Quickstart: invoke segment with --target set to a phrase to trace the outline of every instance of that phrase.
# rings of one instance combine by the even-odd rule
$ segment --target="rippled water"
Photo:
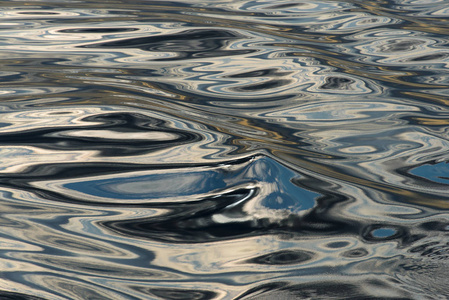
[[[449,2],[445,0],[338,1],[210,0],[145,1],[51,0],[45,1],[0,1],[0,299],[444,299],[449,296],[449,126]]]

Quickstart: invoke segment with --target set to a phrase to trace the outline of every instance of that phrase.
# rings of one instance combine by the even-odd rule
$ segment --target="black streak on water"
[[[223,30],[194,29],[168,35],[159,35],[146,37],[126,39],[103,43],[87,45],[81,47],[90,48],[134,48],[146,51],[161,52],[173,52],[177,53],[176,61],[182,59],[209,58],[233,55],[241,55],[253,53],[253,50],[228,50],[224,49],[227,45],[235,40],[247,38],[244,36],[231,31]],[[174,58],[156,59],[157,61],[174,60]]]

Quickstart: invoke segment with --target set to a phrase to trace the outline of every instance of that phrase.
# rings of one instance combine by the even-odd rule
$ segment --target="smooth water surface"
[[[448,0],[330,1],[219,0],[129,1],[71,0],[17,1],[0,1],[0,299],[436,299],[449,298],[449,44],[449,4]]]

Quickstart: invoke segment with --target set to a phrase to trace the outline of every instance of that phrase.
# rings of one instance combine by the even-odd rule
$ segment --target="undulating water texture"
[[[2,1],[0,10],[0,298],[22,300],[111,299],[447,299],[449,295],[449,0],[332,1],[236,0],[58,0]]]

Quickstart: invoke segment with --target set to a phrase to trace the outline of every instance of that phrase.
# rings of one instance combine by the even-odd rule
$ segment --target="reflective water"
[[[445,0],[338,1],[208,0],[145,1],[51,0],[45,1],[0,1],[0,295],[2,299],[281,299],[444,299],[449,296],[449,128],[449,2]]]

